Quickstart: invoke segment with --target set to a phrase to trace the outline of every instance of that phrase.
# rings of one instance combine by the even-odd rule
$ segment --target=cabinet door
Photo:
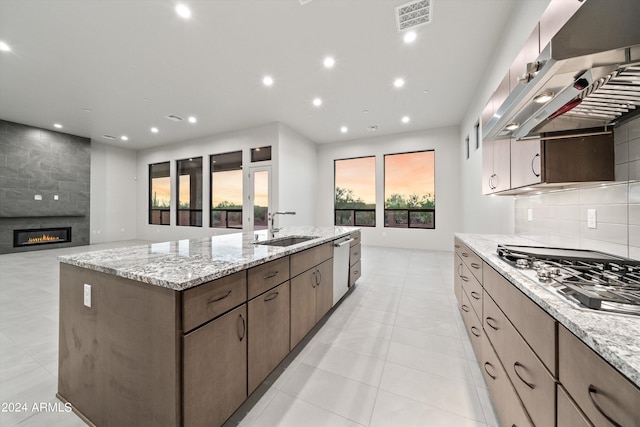
[[[511,188],[511,154],[510,147],[511,149],[510,139],[493,140],[494,177],[493,182],[494,192],[498,192],[507,190]]]
[[[222,425],[229,416],[243,403],[247,396],[247,306],[244,304],[234,310],[184,336],[183,341],[183,414],[185,426],[213,426]]]
[[[562,427],[589,427],[593,425],[587,419],[579,408],[575,404],[564,388],[558,383],[557,390],[557,426]]]
[[[292,350],[313,327],[316,322],[316,269],[313,268],[291,279],[291,336],[290,349]]]
[[[317,292],[316,299],[316,323],[330,310],[333,305],[333,257],[316,267],[316,278],[317,282],[316,291]]]
[[[462,288],[461,284],[462,280],[462,271],[463,265],[462,261],[457,253],[455,256],[455,261],[454,266],[455,270],[454,275],[454,293],[458,302],[459,307],[462,303],[462,294],[461,296]]]
[[[541,175],[541,142],[539,139],[525,140],[517,141],[511,138],[511,188],[518,188],[542,182]]]
[[[248,394],[252,393],[261,383],[284,358],[289,353],[290,337],[290,286],[288,281],[282,284],[252,300],[248,304]]]
[[[493,141],[483,141],[482,152],[482,195],[492,194],[494,192],[493,183],[493,153],[494,148]]]

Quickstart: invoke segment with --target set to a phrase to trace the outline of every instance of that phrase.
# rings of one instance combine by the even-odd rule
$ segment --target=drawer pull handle
[[[588,388],[588,391],[591,402],[601,415],[604,417],[612,424],[616,427],[621,427],[621,425],[608,415],[600,406],[595,400],[593,395],[598,393],[598,389],[597,391],[596,387],[591,384],[590,384]]]
[[[471,263],[471,267],[476,269],[480,269],[480,265],[476,263]]]
[[[469,257],[469,254],[465,252],[462,252],[462,256],[466,258],[467,257]]]
[[[497,331],[500,328],[497,326],[497,322],[494,318],[490,317],[486,317],[486,323],[493,329]]]
[[[518,378],[526,385],[531,389],[535,389],[535,385],[526,381],[522,377],[519,373],[517,368],[525,368],[522,364],[516,361],[513,366],[514,367],[514,371]]]
[[[485,361],[484,366],[485,371],[490,378],[494,380],[498,379],[497,378],[497,376],[489,372],[490,371],[486,368],[489,367],[493,368],[493,365],[490,364],[492,363],[486,362]]]
[[[466,312],[469,312],[469,310],[468,306],[463,304],[461,307],[462,310]]]
[[[461,245],[456,244],[454,246],[456,249],[461,247],[459,246]]]
[[[481,295],[478,293],[474,291],[473,292],[472,290],[471,295],[474,299],[479,300],[481,299]]]
[[[208,299],[207,299],[206,303],[208,304],[220,301],[228,297],[232,292],[232,290],[229,290],[226,294],[220,297],[214,298],[213,297]]]
[[[479,329],[474,326],[472,326],[470,330],[471,330],[472,334],[477,337],[480,337],[481,335],[479,331]]]
[[[263,277],[263,279],[267,279],[272,278],[278,275],[279,273],[279,271],[274,271],[276,272],[272,272]]]
[[[359,252],[355,252],[354,255],[354,257],[359,255]]]
[[[469,280],[469,278],[463,275],[459,277],[461,277],[461,278],[464,282],[468,282]]]
[[[462,277],[461,268],[462,268],[462,264],[461,262],[458,266],[457,273],[458,271],[458,276],[461,277]]]
[[[242,327],[240,331],[239,332],[239,341],[243,341],[244,338],[246,334],[246,323],[244,318],[241,313],[240,315],[239,313],[239,321],[240,319],[242,323]]]
[[[264,299],[264,302],[267,302],[272,300],[278,297],[279,296],[279,292],[273,292]]]
[[[359,274],[359,270],[355,270],[354,272],[354,276],[355,275]]]

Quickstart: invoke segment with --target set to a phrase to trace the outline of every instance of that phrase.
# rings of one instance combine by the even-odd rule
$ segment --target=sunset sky
[[[336,187],[345,188],[350,189],[354,191],[354,198],[361,198],[366,204],[375,204],[375,157],[367,157],[358,159],[338,160],[335,163],[335,183]]]
[[[385,199],[391,195],[397,193],[407,196],[412,194],[416,194],[420,196],[427,194],[434,196],[435,192],[434,181],[434,151],[425,151],[427,152],[410,153],[385,156]]]
[[[212,207],[216,206],[221,202],[226,201],[236,205],[242,206],[242,170],[234,170],[230,171],[213,172],[211,180],[213,188]]]
[[[152,199],[154,192],[160,205],[166,204],[167,206],[170,202],[170,177],[164,177],[160,178],[153,178],[152,183]]]

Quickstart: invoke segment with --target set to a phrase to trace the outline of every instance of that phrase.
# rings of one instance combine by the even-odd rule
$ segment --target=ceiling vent
[[[407,2],[395,8],[396,14],[396,21],[398,32],[401,32],[405,30],[430,23],[432,20],[432,16],[433,0],[417,0],[415,1]]]
[[[111,135],[105,134],[104,133],[103,138],[111,140],[115,140],[116,138],[116,137]]]
[[[172,115],[168,115],[167,118],[173,121],[178,122],[184,120],[180,117],[175,115],[170,114]]]

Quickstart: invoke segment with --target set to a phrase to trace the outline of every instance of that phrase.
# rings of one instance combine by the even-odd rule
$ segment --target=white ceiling
[[[516,1],[510,0],[433,0],[433,23],[416,28],[418,39],[412,44],[405,44],[396,28],[394,8],[407,0],[314,0],[302,6],[298,0],[183,0],[192,9],[193,16],[188,21],[176,16],[174,0],[0,0],[0,39],[11,46],[11,52],[0,52],[0,119],[51,129],[56,122],[64,125],[61,131],[135,149],[140,149],[280,121],[320,144],[371,136],[367,126],[379,125],[378,135],[459,124],[476,89]],[[337,64],[330,71],[321,65],[325,55],[334,55]],[[129,136],[128,142],[104,140],[104,134]],[[276,80],[272,88],[263,87],[261,79],[267,73]],[[399,90],[391,84],[396,77],[403,77],[407,83]],[[318,95],[324,100],[320,108],[312,107],[311,100]],[[165,117],[171,113],[186,119],[178,124]],[[190,114],[198,118],[196,125],[185,121]],[[402,115],[411,117],[409,124],[401,124]],[[344,124],[350,129],[346,135],[339,132]],[[151,126],[159,127],[157,135],[150,132]]]

